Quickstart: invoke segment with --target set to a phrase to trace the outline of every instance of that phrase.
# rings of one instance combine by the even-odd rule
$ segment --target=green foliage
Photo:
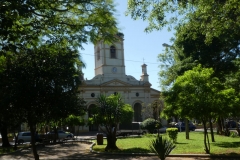
[[[235,20],[239,19],[240,11],[240,2],[233,0],[226,0],[222,1],[216,0],[198,0],[200,1],[192,0],[169,1],[161,0],[147,0],[143,1],[135,0],[128,0],[128,9],[127,14],[131,16],[134,20],[141,19],[146,20],[150,23],[145,30],[148,32],[156,29],[157,30],[161,29],[166,26],[170,29],[174,26],[180,26],[184,23],[193,22],[189,27],[190,28],[199,29],[205,37],[203,39],[207,41],[212,41],[216,37],[221,37],[222,34],[229,34],[228,38],[233,37],[237,37],[240,24]],[[197,37],[196,35],[191,35]]]
[[[87,1],[64,1],[34,0],[30,2],[29,1],[13,0],[4,0],[0,6],[0,16],[1,22],[0,35],[0,39],[4,41],[4,46],[2,49],[6,51],[10,49],[15,50],[24,46],[24,45],[29,48],[36,46],[40,43],[57,41],[61,38],[66,39],[65,47],[70,44],[75,47],[82,47],[82,43],[87,43],[89,39],[93,42],[103,39],[107,41],[113,40],[114,36],[117,32],[116,24],[117,24],[116,20],[113,15],[115,11],[113,1],[111,0],[105,0],[101,1],[97,0]]]
[[[133,111],[130,105],[124,103],[120,94],[116,94],[116,95],[113,94],[107,97],[107,96],[102,94],[97,98],[97,102],[96,107],[93,108],[93,110],[91,110],[92,114],[92,118],[88,120],[90,121],[89,122],[96,124],[100,124],[100,126],[104,126],[106,128],[101,130],[106,131],[107,135],[111,135],[112,133],[112,128],[115,127],[116,129],[117,125],[117,124],[125,122],[131,122],[131,121],[133,117]]]
[[[177,142],[178,133],[178,129],[176,128],[168,128],[167,127],[166,132],[168,136],[173,142]]]
[[[64,120],[63,124],[69,126],[84,126],[85,125],[85,121],[83,117],[80,116],[70,115],[65,119]]]
[[[44,121],[58,121],[66,117],[71,114],[82,115],[84,111],[84,100],[78,97],[78,93],[80,82],[79,76],[82,74],[77,67],[84,66],[79,59],[80,56],[77,49],[82,48],[83,43],[87,43],[90,41],[94,43],[100,40],[108,42],[114,41],[118,32],[116,20],[113,15],[115,11],[113,1],[111,0],[95,0],[87,1],[83,0],[69,1],[37,0],[26,1],[18,0],[5,0],[0,2],[0,80],[1,78],[0,87],[0,122],[1,126],[9,126],[10,124],[14,127],[23,122],[28,122],[31,127]]]
[[[219,78],[222,83],[225,83],[226,77],[232,74],[228,80],[235,76],[239,69],[237,64],[234,64],[234,61],[238,60],[240,55],[239,44],[240,44],[239,40],[240,32],[238,32],[240,28],[240,21],[237,20],[240,18],[240,1],[230,0],[218,1],[220,0],[198,0],[200,1],[192,0],[171,1],[159,0],[147,0],[143,1],[135,0],[128,0],[128,9],[127,14],[131,16],[134,19],[142,19],[150,22],[145,31],[149,32],[156,29],[157,30],[167,27],[176,29],[175,37],[171,40],[174,44],[166,47],[165,53],[160,54],[158,58],[161,64],[160,66],[163,67],[159,73],[161,84],[166,91],[171,86],[178,76],[183,75],[185,71],[190,70],[200,64],[204,67],[209,68],[213,68],[215,77]],[[239,84],[234,77],[235,84]],[[240,88],[233,84],[235,89]]]
[[[230,129],[230,137],[234,138],[239,137],[238,134],[238,132],[236,131],[231,131]]]
[[[131,105],[129,104],[124,104],[122,108],[121,109],[121,113],[120,122],[123,123],[128,123],[132,122],[132,117],[133,119],[134,112]]]
[[[156,139],[151,141],[151,143],[149,147],[151,152],[152,152],[156,153],[161,160],[165,160],[166,156],[168,156],[171,152],[176,146],[170,141],[165,138],[164,138],[161,136],[157,136],[157,138]]]
[[[229,113],[231,109],[231,104],[236,107],[234,104],[239,101],[237,97],[236,97],[234,89],[230,88],[226,88],[219,80],[218,78],[212,76],[214,72],[213,73],[213,69],[203,68],[199,65],[200,66],[194,68],[184,73],[184,75],[178,77],[171,90],[162,93],[165,99],[166,104],[166,108],[167,113],[171,114],[171,110],[176,114],[182,117],[194,118],[203,120],[208,121],[208,118],[221,115],[225,115]]]
[[[156,128],[156,127],[159,122],[152,118],[149,118],[145,120],[141,123],[141,128],[144,129],[148,130],[149,133],[154,133],[154,131]]]

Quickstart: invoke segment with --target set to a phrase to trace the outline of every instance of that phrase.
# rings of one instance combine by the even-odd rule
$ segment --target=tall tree
[[[35,141],[34,137],[37,124],[46,121],[56,121],[67,117],[71,114],[79,115],[83,114],[84,108],[84,102],[78,95],[78,91],[80,83],[79,75],[81,74],[77,67],[77,66],[81,64],[78,57],[79,57],[78,51],[60,44],[48,44],[32,49],[28,49],[23,53],[16,56],[14,61],[12,61],[10,74],[14,81],[12,81],[13,85],[13,98],[11,102],[12,106],[9,107],[14,107],[16,111],[20,111],[22,118],[22,122],[27,122],[31,130],[33,151],[35,151]],[[37,160],[38,155],[34,152],[35,157]]]
[[[97,105],[93,114],[93,123],[98,124],[102,131],[106,133],[107,137],[107,145],[105,149],[106,150],[117,150],[118,148],[116,145],[116,134],[117,126],[119,123],[130,122],[132,121],[133,115],[133,111],[132,107],[128,104],[124,104],[120,94],[112,95],[108,96],[104,95],[101,94],[97,99]]]
[[[214,118],[219,114],[221,115],[229,113],[229,110],[234,107],[239,101],[235,94],[235,90],[231,88],[227,89],[219,80],[217,77],[213,77],[213,69],[202,68],[199,64],[199,66],[193,68],[193,70],[186,71],[183,75],[178,77],[170,90],[163,93],[164,98],[165,96],[166,107],[167,113],[169,113],[169,109],[174,110],[180,117],[195,118],[201,120],[204,126],[204,141],[205,149],[206,153],[210,153],[210,146],[208,138],[206,123],[210,121]]]
[[[193,69],[189,66],[189,62],[196,62],[201,64],[205,67],[210,67],[214,69],[214,73],[218,74],[218,78],[225,77],[222,75],[227,74],[231,71],[236,71],[236,67],[233,63],[233,60],[240,56],[239,48],[240,24],[238,20],[240,17],[240,2],[233,0],[226,0],[222,1],[216,0],[201,0],[197,1],[189,0],[183,0],[177,1],[173,0],[169,1],[161,0],[148,0],[144,1],[140,0],[130,0],[128,3],[128,11],[127,13],[131,15],[133,19],[137,19],[141,18],[149,21],[149,25],[146,29],[146,31],[151,31],[155,29],[159,30],[166,26],[170,27],[173,26],[176,31],[176,38],[174,38],[174,52],[182,53],[181,57],[179,57],[181,62],[184,61],[187,63],[179,63],[173,66],[169,69],[170,73],[166,72],[161,73],[161,75],[169,77],[165,81],[171,81],[177,75],[182,75],[186,70]],[[160,60],[170,60],[168,56]]]
[[[40,0],[5,0],[0,2],[0,66],[1,82],[0,86],[2,86],[0,93],[5,93],[4,91],[8,88],[8,93],[13,95],[0,97],[4,104],[0,103],[1,116],[7,115],[10,107],[22,107],[24,110],[19,110],[18,115],[24,115],[22,122],[29,121],[33,133],[35,124],[38,120],[30,118],[43,117],[51,118],[51,114],[55,119],[54,113],[59,110],[60,116],[66,116],[79,108],[74,104],[77,104],[76,89],[78,85],[77,80],[77,72],[72,68],[76,67],[76,48],[81,47],[83,43],[88,43],[89,39],[93,43],[101,39],[108,41],[115,40],[115,34],[117,33],[116,20],[113,15],[115,11],[112,0],[103,0],[105,1],[95,0],[88,1],[82,0],[64,1]],[[57,66],[55,71],[47,69],[48,62],[62,64]],[[54,112],[53,106],[62,108]],[[46,105],[53,110],[45,110]],[[36,116],[30,114],[31,110]],[[70,62],[64,61],[65,57]],[[83,104],[81,99],[78,104]],[[60,75],[66,77],[61,79]],[[65,101],[67,97],[69,98],[69,101]],[[34,91],[34,94],[28,94]],[[24,97],[21,101],[21,95]],[[35,153],[36,160],[38,158]],[[34,102],[34,97],[37,98]],[[66,108],[71,105],[72,107]],[[72,64],[70,68],[69,64]]]
[[[201,0],[197,1],[189,0],[171,1],[159,0],[148,0],[144,1],[138,0],[130,0],[128,3],[128,14],[134,19],[142,18],[144,20],[148,20],[149,24],[145,30],[149,32],[153,30],[160,30],[164,27],[168,27],[176,31],[172,46],[168,46],[172,49],[159,56],[159,60],[162,62],[175,62],[172,64],[167,63],[168,67],[164,70],[160,71],[160,78],[164,89],[169,89],[168,87],[172,85],[178,76],[183,75],[185,71],[190,70],[199,63],[204,67],[211,68],[214,70],[214,74],[222,83],[226,83],[226,76],[229,80],[229,73],[235,74],[239,70],[237,65],[233,62],[240,57],[239,40],[240,34],[239,30],[240,26],[239,20],[240,16],[240,2],[233,0],[226,0],[222,1],[218,0]],[[217,119],[221,119],[225,117],[220,117]]]

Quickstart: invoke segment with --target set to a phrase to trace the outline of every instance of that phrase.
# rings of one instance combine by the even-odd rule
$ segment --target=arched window
[[[110,49],[110,58],[117,58],[116,55],[116,48],[113,46],[111,46]]]

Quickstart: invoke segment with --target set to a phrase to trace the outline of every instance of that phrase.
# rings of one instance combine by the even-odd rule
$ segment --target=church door
[[[142,114],[141,116],[142,105],[139,103],[135,103],[134,106],[134,121],[137,122],[142,122]]]
[[[93,104],[91,104],[88,109],[88,114],[89,118],[93,116],[94,110],[95,107],[97,107]],[[94,124],[90,125],[89,126],[89,131],[98,131],[98,125]]]

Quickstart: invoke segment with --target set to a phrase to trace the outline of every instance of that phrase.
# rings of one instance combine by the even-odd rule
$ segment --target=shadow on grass
[[[120,150],[120,152],[127,153],[147,153],[151,152],[147,149],[139,148],[127,148],[129,149],[124,149]]]
[[[175,144],[179,144],[182,145],[187,144],[189,143],[185,143],[175,142]]]
[[[135,147],[137,148],[131,148],[125,149],[113,150],[107,152],[111,153],[147,153],[151,152],[147,149],[139,148]],[[105,149],[103,148],[95,148],[97,149],[93,148],[94,151],[101,152],[105,152],[106,153]]]
[[[236,148],[240,147],[240,142],[223,142],[219,143],[213,143],[212,145],[219,147],[226,148]]]
[[[118,136],[117,139],[122,139],[135,138],[142,138],[142,136]]]

